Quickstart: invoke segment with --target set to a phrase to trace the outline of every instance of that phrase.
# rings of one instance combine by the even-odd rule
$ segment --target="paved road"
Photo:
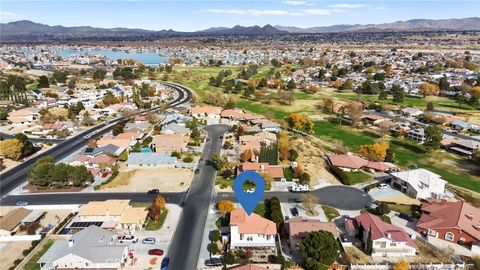
[[[213,190],[216,172],[212,162],[210,162],[212,156],[220,151],[222,145],[222,141],[219,137],[223,135],[230,127],[226,125],[212,125],[206,127],[210,140],[206,143],[202,157],[205,162],[199,165],[200,172],[194,179],[186,197],[185,205],[168,253],[170,260],[170,269],[187,270],[196,269],[198,261],[199,252],[201,248],[203,233],[210,204],[212,203]]]
[[[0,175],[0,196],[3,198],[10,192],[26,181],[27,174],[38,158],[46,156],[53,156],[55,160],[59,160],[67,156],[76,150],[86,145],[87,141],[83,137],[92,132],[96,132],[93,137],[99,136],[111,130],[117,122],[125,120],[127,119],[125,117],[121,117],[107,125],[106,123],[101,124],[79,134],[69,139],[64,141],[42,153],[23,162],[12,169]],[[170,106],[177,106],[187,102],[191,99],[192,95],[190,90],[182,86],[165,82],[165,84],[175,89],[178,93],[178,97],[170,103]],[[159,108],[153,108],[145,111],[151,111],[156,110]]]

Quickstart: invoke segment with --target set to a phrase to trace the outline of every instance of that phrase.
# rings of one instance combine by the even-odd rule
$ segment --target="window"
[[[240,235],[240,240],[243,240],[243,236],[245,235],[241,234]]]
[[[395,247],[396,245],[396,243],[390,243],[390,247]]]
[[[450,232],[447,232],[445,235],[445,239],[449,241],[453,241],[454,239],[454,234]]]
[[[433,230],[429,230],[428,233],[428,235],[432,236],[437,237],[437,232]]]

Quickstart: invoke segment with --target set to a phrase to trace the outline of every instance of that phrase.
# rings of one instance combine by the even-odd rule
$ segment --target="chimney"
[[[69,248],[73,247],[74,241],[75,240],[71,239],[68,241],[68,246]]]

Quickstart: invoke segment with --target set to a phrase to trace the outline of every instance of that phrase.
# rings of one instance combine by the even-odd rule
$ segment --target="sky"
[[[375,1],[365,0],[361,1],[315,0],[212,0],[208,1],[198,0],[104,0],[100,1],[88,0],[0,0],[0,22],[4,23],[21,20],[27,20],[50,25],[79,26],[88,26],[110,28],[118,27],[137,28],[152,30],[172,29],[178,31],[194,31],[206,29],[212,27],[231,27],[237,25],[249,26],[270,24],[275,25],[303,27],[324,26],[339,24],[373,24],[384,23],[414,19],[442,19],[476,17],[480,16],[480,1],[476,0],[447,1],[443,0],[391,0]]]

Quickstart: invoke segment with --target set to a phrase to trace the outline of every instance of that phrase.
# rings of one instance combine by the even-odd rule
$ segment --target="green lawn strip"
[[[455,171],[450,171],[446,169],[440,168],[429,163],[419,160],[419,167],[421,167],[431,171],[441,176],[445,180],[454,185],[474,191],[478,193],[480,192],[480,181],[475,180],[472,176],[467,173],[463,172]]]
[[[348,181],[350,185],[353,185],[365,182],[372,180],[373,176],[369,174],[365,173],[361,171],[353,171],[351,172],[345,172],[345,173],[348,177]]]
[[[51,239],[49,239],[41,248],[36,254],[32,256],[30,260],[25,264],[24,269],[27,270],[39,270],[40,268],[39,264],[37,262],[47,251],[54,243],[55,241]]]
[[[327,206],[323,206],[323,205],[321,206],[329,222],[330,221],[334,219],[339,216],[340,216],[339,211],[338,213],[337,209]]]
[[[161,213],[160,215],[160,219],[157,221],[155,221],[149,218],[149,219],[145,228],[145,230],[152,231],[160,230],[164,223],[168,213],[168,209],[164,209]]]
[[[314,134],[322,138],[326,138],[330,140],[339,140],[343,142],[345,146],[354,151],[361,145],[366,144],[371,144],[375,142],[375,138],[368,136],[364,136],[367,134],[363,134],[354,131],[345,126],[339,126],[338,124],[325,121],[315,121]]]
[[[244,99],[238,99],[236,103],[236,107],[239,108],[243,109],[252,113],[259,114],[267,115],[271,115],[276,119],[283,119],[289,115],[289,113],[284,111],[279,110],[265,104]]]

